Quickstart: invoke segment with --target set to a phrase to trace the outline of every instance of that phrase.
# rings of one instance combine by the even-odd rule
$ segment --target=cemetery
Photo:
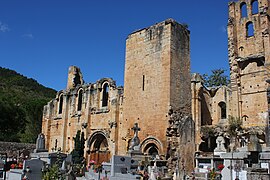
[[[172,19],[168,19],[145,28],[133,32],[126,38],[125,79],[125,87],[117,86],[115,81],[111,78],[102,78],[93,83],[85,83],[80,68],[75,66],[70,66],[68,70],[67,87],[57,92],[54,99],[52,99],[44,106],[42,120],[42,131],[37,138],[35,147],[13,148],[12,152],[5,152],[2,147],[12,147],[0,144],[0,180],[65,180],[134,180],[139,179],[148,180],[186,180],[190,179],[203,180],[270,180],[270,84],[270,0],[239,0],[228,3],[229,13],[227,28],[228,38],[228,50],[230,70],[230,83],[207,86],[206,79],[197,73],[190,74],[190,32],[187,25],[179,23]]]

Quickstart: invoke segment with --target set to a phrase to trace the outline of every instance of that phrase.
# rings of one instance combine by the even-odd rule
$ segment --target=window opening
[[[217,105],[219,105],[220,111],[220,118],[222,119],[226,119],[227,118],[226,111],[226,103],[225,102],[221,102]]]
[[[82,109],[82,90],[79,90],[78,97],[77,111],[81,111]]]
[[[258,2],[259,1],[256,0],[252,1],[251,5],[252,9],[252,14],[258,14]]]
[[[63,104],[63,95],[61,94],[59,98],[59,105],[58,114],[62,114]]]
[[[241,3],[240,7],[241,11],[241,16],[242,18],[247,17],[247,7],[246,3],[242,2],[244,3]]]
[[[107,83],[105,83],[103,87],[102,102],[102,107],[104,107],[108,106],[108,97],[109,87]]]
[[[145,86],[145,75],[143,75],[143,82],[142,89],[144,92]]]
[[[252,22],[248,22],[246,25],[247,37],[255,36],[254,35],[254,30],[253,23]]]

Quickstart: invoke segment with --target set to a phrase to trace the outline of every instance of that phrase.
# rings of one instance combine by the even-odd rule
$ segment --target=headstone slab
[[[25,160],[23,164],[23,171],[29,179],[42,179],[42,170],[44,166],[45,162],[39,159],[33,159],[29,160]]]
[[[129,156],[124,156],[114,155],[113,157],[112,155],[111,166],[111,172],[114,172],[116,174],[118,173],[125,174],[125,172],[130,172],[130,171],[134,165],[138,165],[138,162],[131,157]]]
[[[223,153],[219,156],[224,159],[243,159],[248,157],[248,155],[252,154],[249,152],[230,152],[228,153]]]
[[[270,160],[270,152],[264,152],[260,153],[260,159],[263,160]]]
[[[258,138],[256,134],[251,134],[250,137],[248,145],[248,150],[251,151],[255,151],[260,152],[262,150],[261,146],[258,141]]]
[[[45,137],[43,133],[40,133],[38,136],[37,140],[36,141],[36,149],[34,151],[35,153],[42,152],[47,152],[49,151],[45,149]]]

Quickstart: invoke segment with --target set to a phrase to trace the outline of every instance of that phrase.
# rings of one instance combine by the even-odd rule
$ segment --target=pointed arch
[[[96,131],[90,136],[88,140],[87,145],[89,149],[88,151],[89,151],[90,160],[92,160],[96,162],[97,164],[101,164],[102,162],[106,162],[110,160],[110,153],[109,149],[108,140],[104,132],[100,131]]]
[[[163,154],[163,147],[161,142],[156,138],[154,137],[150,136],[148,137],[142,141],[141,145],[141,149],[143,153],[148,155],[153,156]]]

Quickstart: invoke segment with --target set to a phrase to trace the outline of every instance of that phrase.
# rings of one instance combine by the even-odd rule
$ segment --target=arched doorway
[[[148,137],[142,141],[141,146],[142,152],[147,155],[154,157],[156,157],[156,155],[163,155],[163,149],[162,144],[159,140],[154,137],[150,136],[151,137]]]
[[[155,156],[159,154],[158,146],[157,148],[156,144],[152,143],[147,144],[144,148],[143,151],[144,152],[153,157],[157,157]]]
[[[103,132],[96,132],[89,138],[88,143],[89,150],[88,150],[90,158],[90,162],[92,160],[96,162],[97,164],[101,164],[103,162],[108,162],[110,159],[110,151],[109,151],[107,138],[105,136]]]

